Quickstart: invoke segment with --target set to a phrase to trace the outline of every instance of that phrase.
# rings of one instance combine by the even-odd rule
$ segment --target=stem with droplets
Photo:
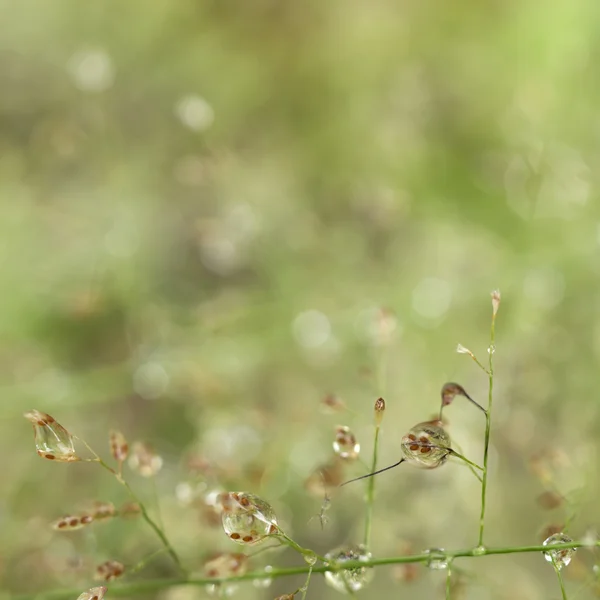
[[[111,596],[129,596],[164,589],[175,586],[202,586],[216,584],[249,581],[265,578],[265,571],[262,569],[241,575],[221,578],[193,577],[185,578],[159,579],[144,581],[133,581],[120,584],[112,584],[110,590]],[[289,568],[274,568],[269,573],[270,578],[279,578],[296,575],[307,575],[310,570],[313,574],[367,567],[375,567],[387,565],[415,563],[425,563],[431,558],[428,553],[421,554],[379,558],[362,561],[346,561],[339,563],[312,567],[308,565]],[[445,552],[446,557],[451,561],[458,558],[469,558],[476,559],[482,556],[503,555],[522,553],[547,553],[553,550],[560,550],[587,547],[591,546],[589,541],[574,542],[544,545],[516,546],[476,549],[471,548]],[[10,600],[59,600],[77,597],[81,590],[68,589],[44,593],[36,593],[14,596]],[[600,540],[594,543],[594,548],[600,548]]]

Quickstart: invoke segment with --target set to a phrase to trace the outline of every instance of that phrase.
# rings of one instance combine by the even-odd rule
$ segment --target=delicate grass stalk
[[[562,596],[562,600],[568,600],[568,599],[561,571],[557,564],[555,560],[553,558],[553,562],[554,570],[555,570],[560,587]]]
[[[461,460],[468,465],[475,469],[482,471],[484,471],[483,467],[473,462],[468,459],[463,455],[456,451],[452,449],[450,449],[450,454]]]
[[[174,549],[168,540],[162,528],[158,526],[150,516],[145,505],[138,497],[122,475],[116,471],[106,463],[103,460],[83,439],[77,438],[84,444],[89,451],[93,454],[95,462],[108,471],[116,478],[119,483],[125,487],[133,501],[137,503],[140,507],[142,517],[155,532],[160,539],[165,549],[170,555],[182,573],[186,573],[178,556]]]
[[[446,577],[445,596],[446,600],[451,600],[451,573],[452,575],[451,565],[449,565],[447,569]]]
[[[364,544],[367,549],[370,548],[373,514],[375,480],[375,476],[368,479],[367,489],[366,510],[365,521]],[[378,446],[380,426],[377,424],[375,427],[373,457],[371,468],[371,473],[375,472],[377,468]]]
[[[162,514],[160,504],[160,499],[159,497],[156,476],[151,476],[152,484],[152,488],[153,496],[155,507],[157,520],[159,525],[162,530],[164,530],[164,523],[162,518]]]
[[[313,566],[310,566],[309,569],[306,581],[305,582],[301,589],[302,591],[302,596],[301,600],[305,600],[309,585],[313,569]]]
[[[373,454],[370,473],[374,473],[377,469],[378,450],[380,427],[381,422],[385,408],[385,401],[383,401],[385,394],[386,369],[387,365],[387,346],[385,343],[382,347],[378,362],[377,375],[377,386],[380,397],[375,404],[375,428],[373,446]],[[375,477],[370,477],[367,486],[367,494],[365,510],[365,519],[364,546],[368,549],[370,548],[374,505],[375,481]],[[379,402],[382,402],[382,407],[378,409]]]
[[[140,561],[132,567],[127,569],[127,574],[130,575],[136,573],[140,571],[150,562],[157,556],[166,552],[166,548],[160,548],[160,549],[152,553]]]
[[[284,532],[280,529],[276,535],[285,544],[304,556],[316,557],[320,561],[326,564],[330,561],[326,558],[320,555],[309,549],[304,548],[298,544]]]
[[[485,520],[486,500],[488,473],[488,463],[491,421],[493,394],[493,380],[494,376],[493,363],[493,358],[495,347],[495,312],[492,318],[490,333],[490,345],[488,349],[489,361],[488,375],[489,379],[488,404],[487,410],[485,414],[486,422],[484,445],[483,471],[481,491],[481,507],[479,533],[478,546],[483,546]]]

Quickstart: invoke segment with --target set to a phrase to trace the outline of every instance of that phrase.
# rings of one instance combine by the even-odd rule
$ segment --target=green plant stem
[[[449,565],[447,571],[446,575],[446,579],[445,596],[446,600],[451,600],[451,576],[452,572],[451,569],[451,565]]]
[[[568,599],[562,576],[561,570],[558,567],[555,561],[553,559],[553,564],[559,583],[561,591],[562,596],[562,600],[568,600]]]
[[[172,558],[181,572],[186,574],[179,557],[171,545],[162,529],[154,521],[150,516],[144,503],[140,500],[131,487],[118,471],[116,471],[111,467],[81,438],[78,438],[94,456],[94,460],[102,467],[113,475],[121,485],[125,487],[133,501],[139,505],[142,517],[154,531],[160,539],[165,549]]]
[[[121,484],[125,487],[134,502],[136,502],[140,507],[142,517],[154,531],[161,541],[166,550],[182,573],[186,573],[177,554],[168,540],[164,532],[154,521],[150,516],[144,504],[140,500],[127,482],[121,477],[116,476]]]
[[[316,557],[320,561],[326,564],[329,562],[328,559],[316,553],[309,549],[304,548],[292,539],[280,529],[276,536],[284,543],[304,556]]]
[[[313,570],[312,565],[309,569],[305,583],[301,588],[302,592],[302,599],[300,600],[305,600],[308,589],[310,582],[311,577]]]
[[[488,407],[485,414],[486,422],[484,446],[483,472],[481,490],[481,508],[478,545],[482,547],[483,543],[485,522],[486,500],[488,473],[488,463],[492,408],[493,398],[493,379],[494,375],[493,366],[493,358],[495,347],[495,316],[493,316],[490,333],[489,362],[488,374],[489,378]]]
[[[247,573],[243,575],[223,578],[184,578],[160,579],[111,584],[110,591],[111,597],[138,595],[179,585],[200,586],[223,583],[249,581],[265,578],[265,571],[261,570]],[[368,561],[345,561],[343,565],[303,566],[288,568],[274,568],[268,575],[272,578],[280,578],[288,576],[307,574],[312,568],[312,574],[364,567],[374,567],[388,565],[414,563],[424,563],[430,558],[429,554],[410,555],[372,559]],[[445,553],[449,560],[460,558],[478,558],[484,556],[542,552],[571,548],[590,547],[589,542],[572,542],[557,544],[501,547],[484,549],[481,553],[474,552],[472,548],[454,551],[449,551]],[[84,590],[80,589],[69,589],[50,592],[8,596],[11,600],[58,600],[75,598]],[[594,546],[600,548],[600,540]],[[303,549],[308,553],[313,551]]]
[[[375,477],[369,477],[367,485],[366,514],[365,519],[364,545],[368,549],[370,548],[373,514],[374,497],[375,481]],[[380,426],[376,424],[375,428],[373,454],[371,469],[371,473],[375,472],[377,468],[378,451],[378,447]]]

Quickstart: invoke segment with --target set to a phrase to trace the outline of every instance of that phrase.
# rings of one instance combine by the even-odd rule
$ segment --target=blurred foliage
[[[168,0],[144,1],[0,0],[0,212],[1,364],[0,444],[6,458],[0,483],[0,589],[22,592],[88,585],[90,567],[112,557],[130,565],[155,549],[157,540],[137,521],[69,534],[53,533],[46,524],[90,500],[124,501],[121,488],[93,464],[54,465],[35,456],[29,425],[20,416],[29,407],[45,410],[99,451],[106,451],[110,427],[153,444],[166,461],[156,483],[166,530],[188,565],[199,571],[206,553],[235,549],[204,511],[177,500],[178,484],[200,479],[201,489],[244,489],[265,496],[300,542],[320,552],[362,537],[364,489],[358,484],[335,497],[323,531],[315,518],[322,502],[305,490],[304,481],[317,466],[330,458],[335,425],[351,425],[369,462],[377,353],[370,333],[377,307],[387,307],[397,320],[387,363],[381,465],[398,460],[400,435],[438,409],[441,384],[455,379],[483,403],[488,383],[468,357],[454,353],[459,341],[485,360],[492,288],[504,293],[499,317],[488,544],[537,543],[545,526],[565,519],[564,508],[545,513],[534,501],[545,488],[528,466],[550,449],[563,454],[552,481],[565,493],[582,488],[570,532],[576,538],[597,527],[599,409],[594,390],[600,347],[599,286],[600,205],[598,199],[600,4],[595,0],[455,2],[359,0]],[[479,485],[464,467],[450,465],[431,473],[402,468],[378,478],[372,552],[379,557],[434,546],[452,548],[476,544]],[[555,576],[540,555],[523,555],[466,562],[465,598],[541,600],[557,594]],[[442,597],[443,579],[420,568],[413,582],[397,582],[401,569],[380,568],[367,594]],[[475,408],[457,403],[448,410],[451,434],[471,458],[481,456],[484,423]],[[295,589],[297,581],[277,581],[268,591],[245,586],[242,597],[268,599]],[[327,393],[337,393],[356,414],[323,415],[318,406]],[[169,576],[173,569],[166,557],[158,559],[138,577]],[[581,568],[565,570],[566,578],[588,577],[595,558],[581,550]],[[212,466],[208,477],[190,474],[189,456],[201,457]],[[308,597],[326,599],[337,596],[315,576]],[[134,476],[132,482],[153,506],[152,486]],[[203,590],[176,591],[160,598],[203,598]],[[296,564],[297,556],[263,556],[276,564]],[[348,477],[365,472],[358,466],[345,469]]]

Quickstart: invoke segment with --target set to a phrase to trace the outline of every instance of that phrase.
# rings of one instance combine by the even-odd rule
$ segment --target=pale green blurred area
[[[388,351],[380,465],[398,461],[400,436],[438,410],[441,384],[454,379],[485,405],[488,379],[467,356],[454,352],[460,342],[487,362],[492,289],[501,288],[503,300],[498,319],[487,543],[491,545],[539,544],[543,527],[565,522],[564,508],[545,512],[534,502],[545,486],[530,472],[530,457],[552,449],[564,455],[554,480],[564,494],[582,488],[569,532],[577,539],[600,527],[598,506],[599,426],[597,368],[600,351],[600,210],[597,172],[600,165],[600,6],[596,0],[453,2],[371,0],[117,1],[0,0],[0,312],[1,368],[0,589],[15,593],[89,587],[94,565],[111,557],[131,566],[159,546],[143,522],[98,524],[86,531],[57,535],[46,524],[96,498],[119,503],[126,499],[119,485],[93,464],[61,465],[37,458],[24,409],[44,410],[105,455],[110,427],[153,444],[166,461],[156,481],[165,529],[190,569],[198,572],[207,553],[240,550],[196,507],[182,503],[181,483],[252,491],[268,500],[297,541],[322,553],[341,543],[363,540],[363,485],[357,483],[335,496],[323,531],[316,518],[322,501],[304,490],[307,475],[331,457],[334,425],[347,424],[357,433],[367,463],[372,450],[372,405],[382,389],[373,381],[379,350],[370,335],[378,306],[391,310],[397,322]],[[477,545],[480,485],[465,468],[451,463],[430,473],[404,466],[378,477],[372,552],[384,557],[434,546],[453,549]],[[462,560],[469,577],[464,599],[543,600],[561,595],[552,568],[538,554]],[[418,568],[415,582],[398,581],[399,570],[383,566],[362,598],[443,598],[444,575]],[[474,407],[458,399],[447,411],[450,433],[468,457],[481,462],[484,419]],[[565,572],[570,599],[591,576],[595,556],[584,550]],[[245,584],[236,597],[266,600],[298,588],[303,579],[278,580],[266,591]],[[318,406],[327,393],[338,394],[356,414],[324,415]],[[185,468],[190,454],[209,459],[215,474],[204,480]],[[168,557],[161,557],[135,578],[174,576]],[[257,557],[255,566],[302,564],[289,552]],[[307,597],[325,600],[339,596],[315,575]],[[164,600],[205,598],[202,588],[157,594]],[[154,509],[152,483],[130,474],[132,484]],[[359,463],[345,469],[347,478],[367,472]],[[588,587],[577,599],[595,597]]]

